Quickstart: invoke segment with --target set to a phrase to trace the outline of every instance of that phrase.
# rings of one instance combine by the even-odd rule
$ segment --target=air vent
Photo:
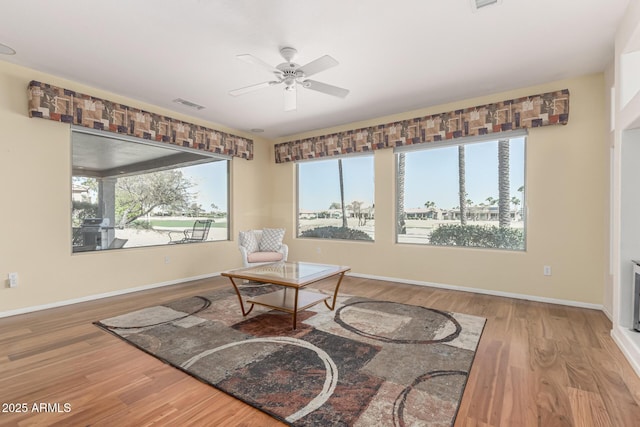
[[[178,98],[173,100],[173,102],[178,103],[193,109],[200,110],[204,109],[205,107],[195,103],[185,100],[181,98]]]
[[[486,7],[499,4],[503,1],[501,0],[470,0],[473,11],[479,10]]]

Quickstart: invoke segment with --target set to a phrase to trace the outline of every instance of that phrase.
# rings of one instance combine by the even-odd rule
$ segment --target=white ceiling
[[[275,138],[542,83],[603,71],[613,59],[615,30],[630,0],[502,0],[501,4],[473,12],[468,0],[21,0],[2,0],[0,19],[0,42],[17,50],[15,56],[0,55],[0,59],[243,131],[263,127],[265,137]],[[274,66],[283,62],[278,49],[287,45],[299,50],[295,62],[303,65],[327,53],[341,64],[315,75],[313,79],[351,90],[344,100],[306,89],[299,89],[297,112],[283,112],[282,85],[232,98],[227,91],[272,79],[268,71],[234,58],[239,54],[251,54]],[[207,107],[199,112],[171,102],[178,97]]]

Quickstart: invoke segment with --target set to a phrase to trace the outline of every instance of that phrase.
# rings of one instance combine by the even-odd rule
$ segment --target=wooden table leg
[[[334,292],[333,299],[333,300],[330,306],[325,299],[324,302],[327,307],[328,308],[333,311],[335,308],[337,297],[341,283],[345,274],[345,272],[341,272]]]
[[[296,286],[295,291],[294,303],[293,314],[293,330],[296,330],[297,315],[298,307],[298,294],[299,290]]]
[[[239,290],[232,277],[229,277],[230,280],[234,288],[238,298],[243,316],[247,316],[252,310],[254,308],[254,304],[251,304],[251,306],[248,311],[245,312],[245,310],[242,298]]]

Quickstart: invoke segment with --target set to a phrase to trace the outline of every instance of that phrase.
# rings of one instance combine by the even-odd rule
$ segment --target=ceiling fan
[[[283,47],[279,50],[286,62],[280,64],[274,67],[268,64],[255,56],[248,54],[237,55],[236,57],[241,60],[262,67],[272,73],[276,79],[244,87],[229,91],[230,95],[237,96],[275,85],[284,84],[284,110],[289,111],[296,110],[297,102],[297,87],[299,86],[337,97],[343,98],[348,95],[349,90],[317,81],[306,78],[325,70],[338,65],[337,61],[329,55],[325,55],[303,66],[293,62],[292,61],[297,53],[296,49],[289,47]]]

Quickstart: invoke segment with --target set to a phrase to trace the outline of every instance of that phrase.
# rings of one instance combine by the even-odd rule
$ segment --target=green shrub
[[[507,249],[520,250],[524,250],[524,233],[522,229],[510,228],[502,228],[494,226],[478,225],[447,224],[440,226],[431,233],[430,238],[431,245],[460,246],[477,247]]]
[[[323,226],[301,232],[300,237],[306,237],[321,238],[334,239],[357,240],[373,240],[367,233],[359,230],[349,228],[330,226]]]
[[[73,200],[72,203],[72,218],[74,226],[80,226],[85,218],[94,218],[99,215],[99,211],[98,204],[94,204],[90,202],[86,201],[77,201]]]

